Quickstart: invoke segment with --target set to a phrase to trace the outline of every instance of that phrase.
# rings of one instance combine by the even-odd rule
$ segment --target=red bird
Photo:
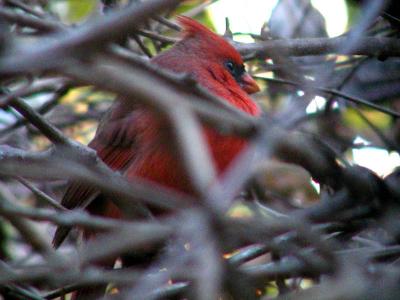
[[[144,108],[133,108],[123,101],[117,100],[97,130],[95,138],[90,142],[89,146],[97,151],[98,155],[111,169],[124,172],[127,179],[133,180],[138,177],[169,188],[188,194],[194,193],[179,159],[160,133],[162,129],[162,122]],[[178,17],[184,30],[183,38],[172,47],[152,59],[151,63],[173,72],[190,74],[200,84],[216,95],[224,99],[233,106],[253,116],[258,116],[260,112],[259,106],[247,95],[259,91],[259,87],[251,76],[247,74],[240,54],[225,40],[194,20],[186,17]],[[94,199],[87,209],[92,213],[113,218],[122,218],[121,213],[113,203],[104,199],[96,189],[73,181],[69,186],[61,202],[64,207],[71,209],[82,206],[90,199]],[[209,128],[204,128],[208,144],[218,173],[221,174],[245,145],[245,141],[237,137],[224,136]],[[59,227],[56,232],[53,242],[56,248],[60,245],[68,233],[69,228]]]

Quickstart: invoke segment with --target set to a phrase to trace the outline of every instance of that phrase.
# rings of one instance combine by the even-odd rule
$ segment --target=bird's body
[[[193,190],[186,175],[181,161],[166,139],[164,122],[153,113],[144,107],[134,107],[129,102],[120,97],[113,105],[109,113],[100,124],[95,137],[89,145],[108,166],[114,170],[122,172],[128,180],[133,180],[138,177],[183,193],[192,194]],[[253,116],[258,116],[260,112],[259,108],[247,94],[257,91],[258,87],[252,78],[245,72],[242,60],[239,54],[229,43],[200,24],[189,18],[179,18],[184,30],[183,39],[168,50],[153,58],[151,62],[160,67],[174,72],[190,74],[201,85],[216,95],[224,99],[237,108]],[[70,209],[82,206],[89,198],[94,199],[88,209],[93,213],[109,217],[120,218],[121,214],[111,201],[104,201],[96,189],[75,182],[70,184],[62,200],[62,204]],[[241,138],[230,136],[224,136],[212,129],[204,126],[203,130],[218,174],[222,173],[233,159],[245,147],[245,141]],[[54,245],[59,247],[69,230],[62,227],[57,230],[54,240]]]

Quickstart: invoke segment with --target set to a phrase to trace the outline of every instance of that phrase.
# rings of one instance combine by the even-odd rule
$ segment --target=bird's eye
[[[243,64],[241,65],[235,64],[233,61],[229,60],[225,62],[225,66],[226,68],[231,74],[235,79],[238,82],[240,82],[241,78],[245,71],[245,68]]]
[[[233,74],[235,70],[235,67],[233,62],[229,61],[227,62],[225,63],[227,64],[225,64],[228,70]]]

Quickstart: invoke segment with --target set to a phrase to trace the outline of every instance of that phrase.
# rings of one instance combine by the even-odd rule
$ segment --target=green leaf
[[[96,7],[97,1],[98,0],[68,0],[67,13],[67,17],[68,21],[73,22],[71,23],[82,21],[90,15]]]
[[[360,110],[368,120],[374,124],[377,128],[382,129],[386,129],[390,126],[391,122],[391,117],[384,113],[378,111],[372,110]],[[346,124],[356,129],[362,130],[370,127],[367,124],[359,115],[354,109],[349,109],[343,113],[343,117]]]

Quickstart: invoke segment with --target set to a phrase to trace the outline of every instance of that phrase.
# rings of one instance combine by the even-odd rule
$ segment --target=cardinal
[[[122,99],[117,99],[99,126],[95,136],[89,145],[108,166],[114,170],[123,173],[127,180],[144,179],[158,185],[189,195],[194,193],[180,160],[169,145],[162,133],[163,126],[162,121],[144,107],[134,107]],[[259,116],[260,108],[248,95],[260,91],[257,83],[246,71],[241,57],[234,47],[224,39],[193,19],[185,17],[177,17],[183,29],[183,38],[172,47],[151,59],[151,63],[159,67],[173,72],[189,74],[201,85],[233,106],[252,116]],[[62,199],[61,204],[68,209],[72,209],[84,206],[88,201],[92,200],[87,209],[90,213],[113,218],[122,218],[122,214],[117,207],[95,188],[78,182],[71,182],[68,187]],[[208,127],[203,127],[206,140],[218,175],[222,174],[233,160],[246,145],[245,141],[239,137],[225,136]],[[53,241],[54,247],[59,247],[69,232],[69,228],[59,227],[56,232]]]

